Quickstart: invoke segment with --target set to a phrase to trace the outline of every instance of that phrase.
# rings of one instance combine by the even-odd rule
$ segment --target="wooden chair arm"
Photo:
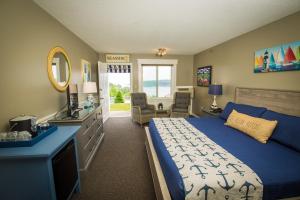
[[[170,112],[172,112],[174,108],[175,104],[172,104],[170,107]]]
[[[151,110],[155,110],[155,105],[147,104],[147,108]]]
[[[131,106],[131,107],[134,113],[134,110],[137,110],[139,114],[141,114],[141,110],[140,106]]]

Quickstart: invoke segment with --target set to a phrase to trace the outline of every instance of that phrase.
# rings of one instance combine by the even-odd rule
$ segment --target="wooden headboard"
[[[296,116],[300,116],[300,91],[292,91],[282,90],[266,89],[246,88],[242,88],[238,87],[235,91],[235,102],[238,103],[264,107],[277,112]]]

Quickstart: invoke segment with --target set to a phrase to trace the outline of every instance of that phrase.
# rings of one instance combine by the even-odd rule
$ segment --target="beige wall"
[[[167,55],[162,57],[158,57],[153,54],[130,54],[130,61],[133,65],[133,91],[137,92],[139,87],[138,76],[138,68],[137,59],[176,59],[178,60],[177,69],[176,85],[179,86],[189,86],[193,84],[193,78],[192,73],[193,75],[193,56],[191,55]],[[99,54],[99,59],[101,62],[105,62],[105,54]]]
[[[66,103],[66,93],[59,93],[53,88],[48,79],[47,72],[47,57],[49,50],[53,47],[58,45],[64,48],[68,54],[72,67],[72,81],[77,82],[81,81],[80,68],[80,59],[82,58],[91,62],[93,67],[93,80],[96,80],[96,66],[98,58],[98,53],[96,52],[47,13],[31,1],[6,0],[0,2],[0,25],[1,29],[0,34],[0,57],[1,62],[0,67],[1,71],[0,76],[0,132],[7,128],[7,123],[9,119],[17,115],[24,114],[32,114],[41,117],[55,112]]]
[[[261,73],[257,74],[253,73],[254,61],[254,52],[257,50],[295,41],[300,40],[300,28],[299,24],[300,18],[300,12],[295,14],[238,37],[217,46],[195,55],[194,60],[194,84],[196,88],[196,97],[194,101],[194,113],[199,114],[202,106],[207,107],[212,103],[212,97],[207,96],[208,88],[198,87],[196,85],[196,70],[198,66],[213,65],[212,81],[218,83],[223,84],[224,95],[216,99],[220,107],[224,107],[228,101],[233,101],[234,97],[234,87],[240,87],[263,88],[291,90],[300,90],[300,71]]]

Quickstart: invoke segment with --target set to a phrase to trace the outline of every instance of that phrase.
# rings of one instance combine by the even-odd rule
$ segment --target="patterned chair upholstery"
[[[147,102],[147,97],[145,93],[131,93],[131,112],[133,121],[137,122],[141,125],[148,122],[153,118],[155,117],[155,106],[153,105],[149,105]]]
[[[180,117],[184,117],[184,118],[189,116],[190,109],[190,105],[191,95],[189,92],[176,92],[174,95],[174,102],[171,107],[171,116],[169,116],[173,118]]]

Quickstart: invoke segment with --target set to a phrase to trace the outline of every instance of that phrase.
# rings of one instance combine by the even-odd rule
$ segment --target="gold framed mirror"
[[[58,47],[58,46],[51,49],[48,55],[47,67],[48,75],[50,81],[54,88],[60,92],[64,92],[67,88],[70,82],[71,78],[71,66],[70,61],[65,50],[61,47]]]

